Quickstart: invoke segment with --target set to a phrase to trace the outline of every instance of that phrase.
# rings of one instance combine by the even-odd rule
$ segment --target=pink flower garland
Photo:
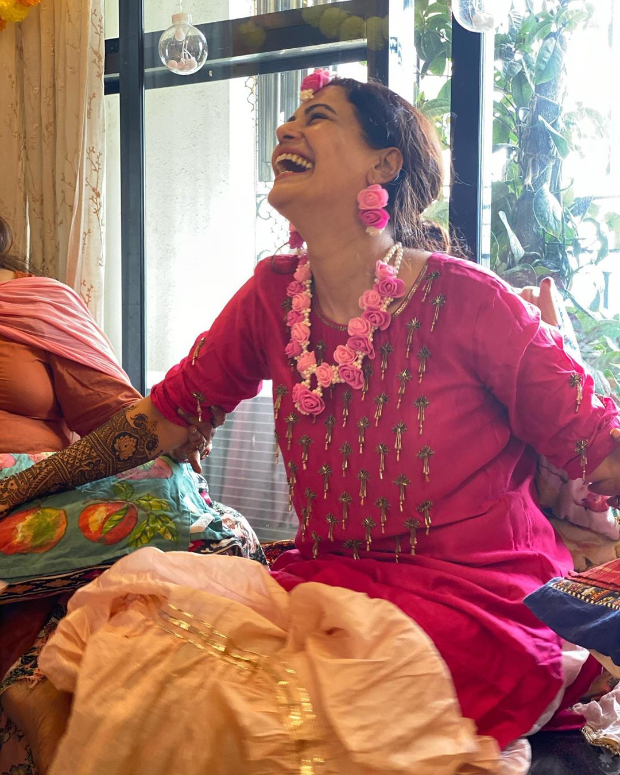
[[[323,390],[335,384],[344,383],[357,390],[362,389],[364,382],[362,364],[365,357],[374,358],[373,336],[377,329],[384,330],[390,325],[392,315],[386,310],[394,299],[402,297],[405,292],[405,284],[398,276],[403,253],[402,244],[398,243],[389,250],[384,259],[376,262],[375,281],[372,289],[363,293],[358,302],[363,314],[350,320],[347,328],[349,336],[346,345],[338,345],[333,354],[334,364],[324,363],[317,365],[315,353],[308,350],[311,330],[310,316],[312,293],[312,276],[308,256],[301,255],[293,280],[287,287],[287,295],[292,299],[292,310],[288,313],[286,321],[291,333],[291,338],[285,349],[286,357],[294,359],[302,381],[294,387],[292,394],[296,409],[303,414],[316,415],[324,411]],[[313,375],[317,384],[313,389],[311,383]],[[395,254],[394,266],[388,263]]]

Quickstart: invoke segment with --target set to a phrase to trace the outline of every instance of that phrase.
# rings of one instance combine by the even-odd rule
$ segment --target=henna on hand
[[[74,444],[26,470],[0,481],[0,513],[44,494],[62,492],[76,487],[135,467],[152,459],[161,453],[156,420],[152,420],[144,413],[132,414],[134,407],[129,407],[116,414],[106,423]]]

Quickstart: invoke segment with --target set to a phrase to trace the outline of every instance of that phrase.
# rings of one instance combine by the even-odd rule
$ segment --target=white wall
[[[210,326],[217,314],[253,271],[256,250],[255,231],[254,120],[245,79],[238,79],[146,91],[145,108],[146,175],[147,385],[159,380],[165,371],[187,353],[196,336]],[[105,328],[120,356],[121,341],[120,212],[120,165],[118,97],[107,97],[107,246]],[[252,0],[203,0],[183,5],[197,23],[252,13]],[[176,6],[168,0],[145,0],[145,29],[165,29]],[[117,0],[107,0],[106,34],[117,34]]]
[[[255,249],[254,160],[254,130],[249,106],[245,98],[243,81],[227,81],[148,91],[146,97],[146,214],[148,383],[158,380],[163,372],[186,354],[197,335],[208,328],[228,300],[253,272]]]

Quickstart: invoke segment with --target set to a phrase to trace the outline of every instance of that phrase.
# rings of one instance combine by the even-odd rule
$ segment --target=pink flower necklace
[[[285,349],[286,356],[294,359],[302,381],[293,388],[292,396],[296,409],[304,415],[319,415],[324,409],[323,390],[338,383],[345,383],[355,390],[362,389],[364,382],[362,364],[365,357],[374,358],[373,336],[377,329],[386,330],[390,324],[392,316],[387,310],[394,299],[405,296],[405,284],[398,276],[404,251],[400,242],[389,249],[383,259],[376,262],[375,282],[371,290],[366,290],[359,300],[359,305],[362,310],[361,316],[352,318],[347,327],[349,337],[346,345],[337,346],[333,354],[334,364],[322,363],[317,365],[315,353],[308,350],[311,330],[310,316],[312,296],[312,274],[307,254],[301,255],[293,280],[287,287],[287,295],[292,299],[292,308],[286,320],[291,332],[291,339]],[[313,377],[317,385],[312,387]],[[389,263],[394,256],[394,265]]]

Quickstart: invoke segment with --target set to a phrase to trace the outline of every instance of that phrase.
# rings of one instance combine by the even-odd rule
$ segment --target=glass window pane
[[[617,139],[620,135],[620,110],[608,77],[620,65],[620,4],[617,0],[565,3],[558,0],[515,0],[510,28],[496,36],[492,172],[492,268],[515,286],[537,285],[544,276],[552,276],[565,298],[583,354],[594,371],[598,391],[620,393],[620,260],[620,154]],[[615,317],[616,323],[600,324]]]
[[[113,38],[117,38],[119,34],[119,0],[104,0],[104,31],[106,39]]]
[[[191,14],[193,23],[200,24],[234,19],[292,9],[319,5],[331,2],[333,0],[319,0],[315,2],[304,0],[184,0],[182,4],[182,10]],[[150,32],[166,29],[171,23],[171,14],[179,11],[179,3],[168,0],[148,0],[145,4],[144,12],[145,16],[145,31]]]
[[[415,81],[414,93],[417,107],[435,124],[444,150],[443,157],[445,173],[443,199],[433,204],[427,211],[427,216],[447,229],[449,220],[450,160],[451,67],[452,16],[450,3],[446,0],[433,3],[415,1],[415,45],[417,61],[414,75]]]
[[[158,300],[148,305],[147,320],[149,350],[147,372],[148,387],[161,378],[167,368],[186,354],[196,335],[209,327],[233,293],[249,278],[258,260],[282,247],[287,242],[288,224],[266,203],[272,180],[270,161],[277,126],[297,108],[300,83],[307,70],[148,90],[145,101],[146,151],[146,216],[147,300]],[[360,63],[338,66],[336,73],[365,80],[366,67]]]
[[[146,150],[147,387],[160,380],[171,366],[186,355],[199,333],[209,328],[226,303],[252,274],[257,261],[286,245],[289,225],[266,202],[272,183],[270,160],[277,126],[297,108],[300,83],[308,70],[147,90],[145,104]],[[213,496],[244,513],[264,537],[282,537],[292,531],[284,467],[275,465],[274,427],[269,383],[259,399],[244,403],[218,432],[208,470]],[[366,66],[361,63],[337,67],[337,74],[366,79]]]

